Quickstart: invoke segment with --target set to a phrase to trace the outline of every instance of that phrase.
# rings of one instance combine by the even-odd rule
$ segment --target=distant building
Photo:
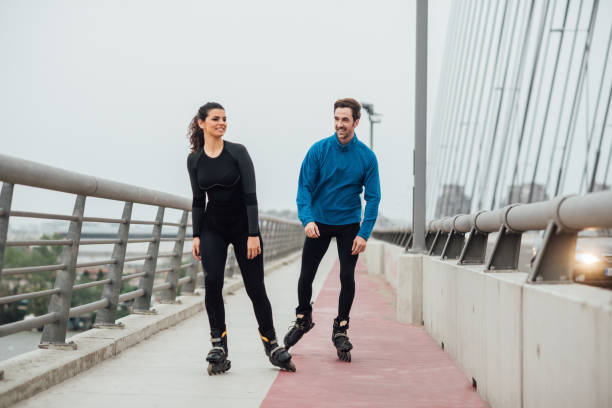
[[[593,192],[603,191],[606,190],[610,190],[610,185],[599,183],[595,183],[593,190]]]
[[[453,184],[443,185],[443,190],[436,203],[435,218],[439,218],[443,216],[448,216],[458,214],[466,214],[470,212],[471,204],[471,198],[465,195],[464,186]]]
[[[507,196],[504,205],[515,203],[523,203],[544,201],[548,200],[548,195],[545,186],[541,184],[535,183],[525,183],[520,185],[516,185],[509,187]],[[529,199],[531,187],[533,184],[533,192],[530,201]]]

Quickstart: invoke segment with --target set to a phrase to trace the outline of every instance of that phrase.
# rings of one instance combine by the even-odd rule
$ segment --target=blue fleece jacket
[[[335,134],[314,144],[309,150],[302,164],[299,177],[297,198],[298,216],[304,226],[312,221],[330,225],[343,225],[361,222],[361,204],[360,195],[365,187],[364,197],[366,204],[362,223],[358,235],[367,240],[375,224],[381,195],[377,160],[375,154],[365,144],[358,140],[356,134],[348,144],[343,146]]]

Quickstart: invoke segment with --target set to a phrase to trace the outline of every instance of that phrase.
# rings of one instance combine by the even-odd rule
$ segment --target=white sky
[[[245,144],[255,162],[260,209],[295,209],[296,183],[301,162],[310,144],[333,133],[332,107],[334,100],[346,96],[373,103],[384,116],[375,129],[375,149],[379,162],[383,197],[380,209],[385,216],[407,220],[411,219],[415,15],[415,1],[326,1],[292,2],[276,0],[256,1],[103,1],[63,0],[45,1],[1,0],[0,5],[0,149],[2,153],[71,170],[185,196],[191,195],[185,164],[188,151],[187,126],[199,106],[207,101],[218,101],[226,107],[229,123],[226,139]],[[431,115],[443,52],[447,23],[452,0],[430,0],[429,102]],[[34,193],[25,190],[14,198],[14,209],[42,209]],[[365,116],[357,130],[359,139],[369,142],[369,122]],[[62,205],[49,198],[45,211],[71,212]]]

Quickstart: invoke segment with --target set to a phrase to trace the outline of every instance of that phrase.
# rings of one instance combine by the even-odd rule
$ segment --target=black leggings
[[[341,320],[348,319],[355,294],[355,286],[354,273],[358,255],[352,255],[352,245],[360,227],[359,223],[343,225],[328,225],[316,222],[320,234],[318,238],[306,238],[303,247],[301,271],[298,283],[298,297],[299,303],[295,313],[304,313],[311,312],[312,284],[319,265],[329,246],[332,237],[336,237],[340,266],[340,276],[341,286],[338,309],[338,316]]]
[[[213,227],[205,220],[200,239],[200,252],[205,275],[205,304],[211,330],[216,329],[225,330],[225,312],[222,293],[228,245],[230,243],[234,246],[234,250],[248,296],[251,300],[260,332],[265,333],[274,328],[271,307],[266,291],[264,283],[263,254],[263,241],[261,241],[262,253],[253,259],[247,259],[247,244],[248,234],[246,229],[241,228],[237,231],[230,226],[226,228]]]

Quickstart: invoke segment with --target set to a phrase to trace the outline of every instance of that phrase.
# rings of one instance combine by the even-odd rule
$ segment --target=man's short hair
[[[352,98],[344,98],[337,100],[334,104],[334,113],[337,108],[350,108],[352,111],[352,116],[354,121],[360,119],[361,113],[361,106],[359,102]]]

